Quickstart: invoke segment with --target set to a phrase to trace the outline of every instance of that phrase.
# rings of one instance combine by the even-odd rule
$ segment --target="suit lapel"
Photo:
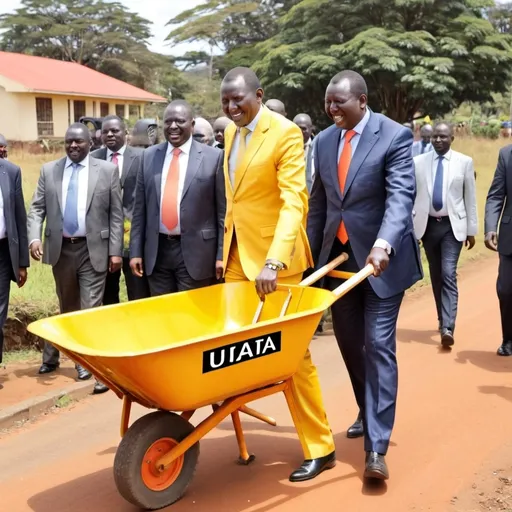
[[[329,138],[326,142],[325,146],[333,149],[329,151],[327,158],[328,158],[328,168],[330,172],[332,181],[337,194],[341,202],[343,198],[341,193],[340,184],[338,173],[338,154],[341,135],[341,130],[336,127],[329,136]]]
[[[64,215],[64,206],[62,203],[62,191],[64,168],[65,170],[66,156],[56,163],[54,170],[54,178],[56,190],[59,206],[61,210],[62,215]]]
[[[380,128],[378,119],[374,113],[370,111],[370,117],[367,124],[362,133],[355,152],[351,160],[349,169],[345,185],[344,196],[345,198],[354,179],[369,153],[379,138],[378,133]]]
[[[123,157],[123,168],[121,174],[121,187],[124,187],[124,184],[133,164],[136,155],[131,151],[128,145],[125,149]]]
[[[156,195],[158,204],[158,208],[160,208],[161,194],[161,188],[162,170],[165,159],[168,143],[166,142],[158,145],[157,149],[153,158],[152,167],[154,170],[154,182],[156,190]]]
[[[96,186],[98,181],[99,175],[100,166],[99,161],[93,158],[89,158],[89,165],[88,186],[87,197],[86,210],[86,214],[90,207]]]
[[[450,159],[446,163],[446,170],[448,174],[447,181],[447,194],[450,189],[458,169],[458,164],[459,162],[457,154],[452,150],[451,152]]]
[[[191,184],[199,170],[201,166],[203,156],[202,155],[202,150],[201,145],[194,140],[192,140],[192,143],[188,162],[188,166],[186,170],[184,185],[181,199],[183,200]]]
[[[234,140],[236,133],[236,128],[233,122],[226,128],[225,133],[225,142],[224,165],[224,174],[226,186],[233,194],[233,187],[229,174],[229,164],[230,156]]]
[[[425,178],[428,190],[429,200],[432,201],[433,187],[433,172],[434,160],[436,155],[435,151],[428,154],[428,158],[426,158],[425,169],[424,167]]]
[[[10,211],[10,182],[9,177],[5,169],[0,160],[0,186],[2,194],[4,207],[4,214],[7,222],[7,216]]]

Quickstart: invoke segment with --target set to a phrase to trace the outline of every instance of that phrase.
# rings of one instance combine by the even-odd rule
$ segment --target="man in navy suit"
[[[29,256],[27,226],[27,219],[22,186],[21,171],[19,167],[0,157],[0,364],[2,360],[3,340],[3,328],[7,317],[9,301],[10,285],[12,280],[21,288],[27,280],[27,269],[29,265]]]
[[[420,253],[413,229],[412,214],[415,195],[415,173],[411,152],[413,135],[410,130],[382,115],[374,113],[367,107],[367,87],[363,77],[352,71],[344,71],[334,77],[327,88],[325,98],[325,111],[335,124],[318,134],[316,173],[311,195],[307,230],[316,267],[321,267],[344,251],[350,258],[339,269],[355,273],[370,262],[374,267],[374,275],[335,303],[331,308],[334,332],[349,373],[360,412],[359,421],[347,433],[350,438],[364,435],[366,456],[365,478],[387,479],[389,475],[385,459],[394,422],[397,389],[396,326],[404,291],[422,277]],[[323,284],[331,290],[341,283],[339,279],[327,278]]]

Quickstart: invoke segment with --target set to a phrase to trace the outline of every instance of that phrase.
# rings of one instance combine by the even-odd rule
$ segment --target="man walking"
[[[433,130],[432,126],[430,124],[426,124],[421,127],[420,134],[421,140],[413,142],[412,149],[412,156],[415,157],[419,155],[433,151],[433,147],[431,141]]]
[[[500,149],[496,171],[487,196],[485,211],[485,244],[488,249],[499,252],[499,266],[497,282],[497,292],[500,307],[502,331],[502,342],[496,353],[500,356],[512,356],[512,222],[512,201],[508,198],[512,198],[512,144]]]
[[[27,269],[29,265],[29,258],[27,228],[27,220],[22,186],[21,171],[19,167],[0,157],[0,364],[2,360],[3,344],[4,339],[3,330],[7,316],[9,303],[10,287],[11,280],[15,282],[19,288],[23,287],[27,279]]]
[[[417,193],[414,208],[414,226],[416,238],[422,241],[429,265],[431,281],[435,300],[442,346],[446,348],[453,346],[458,301],[457,266],[463,244],[470,250],[474,247],[478,226],[475,174],[472,158],[450,149],[454,139],[452,126],[444,121],[435,125],[432,138],[434,151],[415,157],[414,161],[415,165]]]
[[[145,268],[152,296],[199,288],[213,284],[217,276],[216,261],[222,260],[222,241],[224,233],[225,200],[224,179],[222,172],[222,151],[195,141],[192,136],[194,121],[192,110],[189,104],[181,100],[175,100],[167,107],[164,114],[164,132],[167,142],[145,149],[141,171],[138,173],[130,245],[131,268],[135,275],[142,276]]]
[[[312,137],[313,126],[311,118],[308,114],[303,113],[296,116],[293,121],[302,131],[304,143],[305,162],[306,174],[306,187],[307,185],[308,195],[311,191],[314,175],[314,140]]]
[[[91,153],[91,157],[110,162],[119,167],[120,183],[123,204],[124,226],[124,249],[122,270],[125,278],[128,300],[135,300],[142,299],[150,296],[146,275],[139,277],[134,275],[131,271],[129,263],[129,234],[132,217],[137,174],[142,164],[143,149],[128,146],[126,142],[126,128],[123,120],[117,116],[111,115],[104,118],[102,125],[101,136],[104,147]],[[116,304],[120,302],[119,292],[120,288],[121,269],[115,272],[107,273],[103,303],[105,305]]]
[[[231,123],[230,119],[224,116],[221,116],[214,121],[213,128],[214,132],[215,140],[214,146],[219,149],[224,150],[224,133],[227,126]]]
[[[270,99],[265,103],[266,107],[272,111],[277,113],[285,117],[287,117],[286,109],[284,104],[281,100],[277,99]]]
[[[225,134],[226,144],[224,166],[227,206],[222,264],[225,271],[225,282],[255,281],[260,295],[275,291],[276,283],[297,284],[301,281],[303,272],[312,264],[305,228],[307,205],[303,143],[303,136],[296,125],[262,105],[263,93],[260,83],[254,72],[247,68],[239,67],[228,72],[221,85],[221,100],[223,111],[235,122],[227,127]],[[305,459],[301,467],[289,475],[292,482],[308,480],[335,466],[334,442],[324,410],[317,372],[308,351],[292,380],[293,392],[297,405],[295,419]]]
[[[68,129],[65,136],[66,157],[43,165],[28,217],[28,230],[31,254],[34,259],[52,266],[61,313],[66,313],[96,307],[102,304],[107,271],[115,272],[121,268],[122,262],[123,211],[118,167],[113,164],[90,157],[90,133],[86,126],[80,123],[74,123]],[[45,343],[40,374],[46,374],[55,371],[59,365],[59,351],[49,343]],[[76,364],[79,380],[86,380],[92,375],[82,367]],[[101,393],[109,389],[98,381],[94,393]],[[43,226],[46,219],[44,246],[42,242]]]
[[[385,459],[394,423],[397,391],[396,325],[404,291],[422,277],[418,245],[413,232],[412,213],[415,190],[414,168],[411,153],[412,132],[383,115],[373,113],[367,106],[367,86],[362,76],[352,71],[344,71],[333,77],[325,93],[325,114],[336,123],[318,135],[316,173],[311,194],[307,230],[316,267],[321,267],[345,251],[350,259],[339,268],[349,272],[357,272],[368,264],[373,264],[375,275],[333,304],[331,308],[334,332],[349,374],[360,411],[358,421],[348,432],[348,437],[365,436],[366,465],[364,474],[366,478],[388,479],[388,471]],[[327,278],[324,285],[331,290],[341,283],[339,279]]]

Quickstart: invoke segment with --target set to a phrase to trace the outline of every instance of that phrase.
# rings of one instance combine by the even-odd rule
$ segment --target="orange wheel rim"
[[[183,466],[184,459],[184,455],[182,455],[172,462],[168,468],[160,472],[157,467],[157,461],[166,454],[173,448],[180,443],[171,438],[161,438],[154,442],[148,449],[144,455],[141,466],[141,473],[142,479],[147,488],[153,491],[162,491],[170,487],[176,480],[180,474]]]

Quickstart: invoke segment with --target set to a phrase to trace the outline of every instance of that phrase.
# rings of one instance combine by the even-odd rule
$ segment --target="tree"
[[[278,34],[258,46],[262,57],[254,65],[268,92],[284,101],[289,112],[309,110],[317,122],[324,125],[327,121],[322,112],[325,89],[331,77],[342,69],[353,69],[363,74],[369,85],[371,106],[400,122],[411,120],[420,112],[427,113],[432,117],[445,114],[464,101],[484,102],[492,99],[491,92],[505,92],[512,65],[511,40],[509,34],[500,34],[484,16],[486,10],[495,6],[491,0],[340,0],[334,3],[329,0],[303,0],[282,17]]]

